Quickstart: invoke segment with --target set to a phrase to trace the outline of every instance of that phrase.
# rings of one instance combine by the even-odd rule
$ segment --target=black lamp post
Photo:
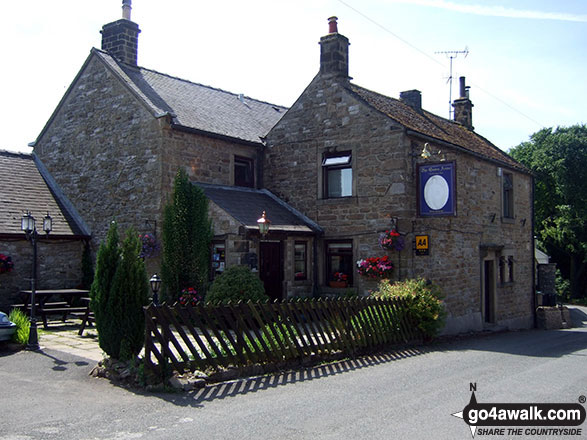
[[[156,307],[157,306],[159,305],[158,294],[159,289],[160,291],[161,282],[161,278],[155,273],[150,279],[150,285],[153,292],[153,303]]]
[[[28,210],[23,216],[21,222],[21,228],[25,233],[27,240],[31,241],[33,248],[33,262],[31,282],[30,317],[30,328],[27,349],[31,350],[35,350],[39,349],[36,314],[36,297],[37,259],[37,240],[39,236],[35,223],[35,219]],[[47,236],[52,230],[52,219],[48,212],[43,221],[43,229]]]

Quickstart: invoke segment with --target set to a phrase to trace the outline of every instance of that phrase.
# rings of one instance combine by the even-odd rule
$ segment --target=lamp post
[[[30,328],[27,349],[31,350],[35,350],[39,349],[36,314],[36,297],[37,259],[37,240],[39,236],[35,223],[35,219],[28,210],[23,216],[21,222],[21,228],[25,233],[26,239],[31,242],[33,249],[33,262],[31,282],[30,317]],[[48,212],[43,221],[43,229],[47,237],[52,230],[52,219]]]
[[[153,294],[153,303],[156,307],[157,306],[159,305],[158,294],[161,284],[161,278],[155,273],[149,280],[150,284]]]
[[[270,227],[271,222],[266,216],[266,212],[264,211],[263,210],[262,217],[257,220],[257,222],[260,234],[264,237],[268,232]]]

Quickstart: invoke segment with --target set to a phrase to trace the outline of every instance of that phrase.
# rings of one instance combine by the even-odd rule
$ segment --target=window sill
[[[502,223],[510,224],[514,224],[515,222],[515,218],[503,217],[502,218]]]
[[[346,196],[348,197],[328,198],[318,199],[317,201],[317,205],[321,206],[322,205],[342,205],[357,204],[357,202],[358,198],[354,196]]]

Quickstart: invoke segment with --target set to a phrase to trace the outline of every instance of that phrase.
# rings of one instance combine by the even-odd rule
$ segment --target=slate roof
[[[178,78],[140,67],[135,67],[119,62],[107,53],[94,48],[92,52],[105,62],[111,69],[151,110],[156,117],[171,114],[173,123],[179,126],[254,143],[258,143],[282,117],[287,108]]]
[[[267,190],[206,184],[197,182],[196,184],[201,188],[207,197],[236,220],[248,229],[258,230],[257,221],[265,210],[267,218],[271,221],[271,230],[276,230],[290,232],[301,232],[306,233],[323,232],[318,225]]]
[[[36,218],[38,231],[42,231],[42,220],[48,211],[53,220],[53,227],[52,236],[85,237],[90,235],[87,228],[77,213],[66,205],[70,204],[60,192],[53,181],[47,182],[42,175],[45,171],[43,165],[32,154],[17,153],[0,150],[0,234],[16,234],[23,235],[21,228],[21,221],[23,213],[28,210]]]
[[[420,113],[400,100],[385,96],[350,83],[349,90],[362,99],[366,103],[410,130],[429,137],[452,144],[488,159],[497,161],[503,164],[521,171],[529,172],[524,166],[516,161],[489,141],[471,130],[456,122],[438,116],[425,110]]]

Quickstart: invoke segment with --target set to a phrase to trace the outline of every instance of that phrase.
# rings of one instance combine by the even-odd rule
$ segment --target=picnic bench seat
[[[55,315],[61,316],[61,320],[65,321],[69,315],[75,316],[82,319],[82,327],[79,333],[81,335],[86,326],[93,321],[93,315],[89,307],[90,299],[86,297],[80,297],[79,295],[85,293],[87,296],[87,291],[83,291],[74,289],[62,289],[64,290],[46,291],[37,291],[37,296],[35,300],[35,314],[42,319],[44,328],[48,329],[48,317]],[[30,312],[30,304],[26,301],[22,304],[16,304],[12,307],[17,307],[26,312]],[[70,299],[67,301],[58,300],[54,301],[50,300],[52,295],[59,296]],[[26,294],[29,291],[22,291]],[[75,304],[77,299],[79,304]]]

